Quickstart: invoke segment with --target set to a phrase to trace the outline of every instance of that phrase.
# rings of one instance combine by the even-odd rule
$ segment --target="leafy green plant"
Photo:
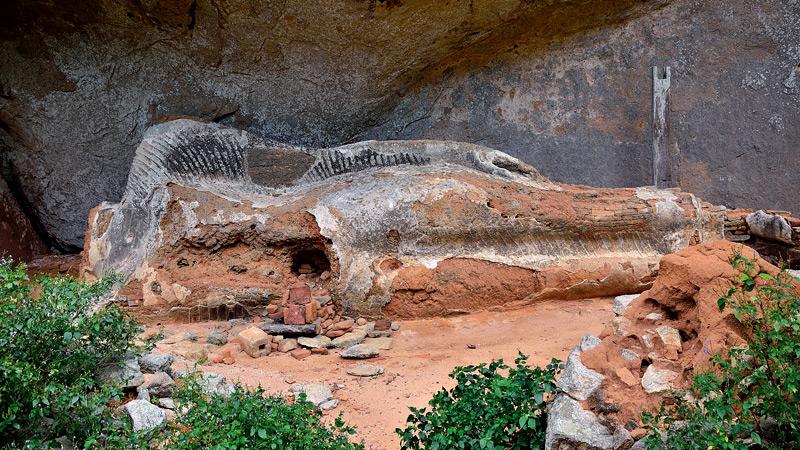
[[[674,404],[662,406],[658,414],[645,416],[644,421],[650,432],[645,443],[651,448],[696,449],[734,449],[759,448],[782,449],[800,448],[800,412],[797,407],[800,402],[800,299],[794,279],[787,272],[781,272],[776,276],[760,272],[757,264],[738,254],[731,261],[739,273],[734,286],[718,300],[720,311],[728,307],[747,332],[748,343],[744,346],[735,348],[714,357],[715,370],[697,375],[687,393],[676,393]]]
[[[323,423],[321,414],[305,399],[290,404],[278,397],[267,397],[261,388],[251,392],[238,386],[229,397],[205,394],[195,378],[183,379],[175,399],[181,407],[176,416],[165,428],[133,433],[129,420],[113,409],[124,401],[123,391],[112,387],[99,385],[93,378],[93,371],[101,364],[138,351],[133,341],[139,330],[135,322],[113,304],[94,312],[95,301],[110,291],[115,279],[104,279],[96,283],[84,283],[68,277],[29,279],[24,264],[15,265],[9,260],[0,260],[0,448],[60,448],[57,438],[65,435],[77,448],[130,449],[163,448],[178,449],[319,449],[328,450],[363,449],[363,445],[351,443],[347,438],[356,432],[338,417],[330,427]]]
[[[313,404],[303,399],[290,404],[281,397],[266,396],[261,388],[249,391],[237,386],[230,396],[207,395],[194,379],[189,378],[182,385],[175,399],[179,407],[179,415],[163,430],[147,438],[151,442],[159,442],[174,450],[207,449],[264,449],[331,450],[364,449],[363,445],[350,442],[349,437],[355,434],[355,430],[344,423],[341,417],[336,417],[330,427],[323,423],[321,413],[315,410]],[[139,448],[149,448],[140,444]]]
[[[474,366],[456,367],[450,375],[456,382],[456,386],[449,390],[443,388],[435,394],[429,403],[431,410],[412,408],[405,429],[395,430],[401,439],[401,447],[405,449],[446,449],[469,448],[492,449],[521,449],[540,448],[544,445],[545,435],[547,402],[556,390],[556,378],[561,368],[560,362],[554,359],[544,368],[527,366],[527,356],[520,353],[513,368],[499,360]],[[508,376],[502,375],[507,370]]]
[[[100,297],[108,293],[115,281],[112,277],[89,284],[66,277],[29,279],[24,264],[15,265],[10,260],[0,260],[0,446],[27,447],[47,446],[54,439],[65,434],[79,444],[92,443],[93,437],[107,424],[109,402],[121,398],[121,393],[113,388],[99,386],[93,379],[93,371],[103,362],[134,349],[134,338],[139,328],[114,304],[95,312],[93,308]]]

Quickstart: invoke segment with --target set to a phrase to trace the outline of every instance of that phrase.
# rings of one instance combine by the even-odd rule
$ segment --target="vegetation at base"
[[[714,370],[697,375],[687,392],[675,393],[675,403],[661,407],[657,414],[643,416],[649,432],[646,443],[649,448],[692,449],[787,449],[800,448],[800,309],[800,299],[788,273],[782,272],[777,276],[759,272],[758,265],[740,255],[735,255],[731,262],[740,274],[734,285],[717,303],[721,311],[728,307],[744,327],[748,339],[746,345],[732,349],[714,357]]]
[[[267,396],[261,388],[251,391],[238,386],[230,396],[208,395],[192,377],[184,379],[178,394],[174,397],[180,415],[170,422],[164,430],[139,435],[138,448],[146,449],[153,442],[164,442],[170,449],[179,450],[204,449],[285,449],[308,450],[363,450],[363,445],[350,442],[349,438],[355,434],[355,429],[346,425],[339,416],[328,427],[322,421],[322,415],[310,402],[303,400],[287,403],[283,398]]]
[[[205,394],[194,379],[179,380],[179,390],[174,399],[179,406],[178,415],[160,430],[134,433],[126,415],[115,410],[124,400],[124,393],[118,389],[99,385],[93,378],[95,369],[103,363],[142,350],[136,347],[135,338],[139,330],[135,322],[114,304],[93,312],[96,301],[112,289],[114,279],[104,279],[95,283],[85,283],[66,277],[29,279],[24,264],[15,265],[9,260],[0,260],[0,448],[61,448],[58,438],[66,435],[76,448],[129,449],[134,448],[213,449],[363,449],[362,445],[348,442],[354,430],[337,418],[330,428],[323,423],[321,414],[308,401],[297,401],[290,404],[281,398],[265,396],[261,388],[251,392],[238,386],[229,397]]]
[[[39,448],[46,445],[59,436],[72,436],[80,443],[91,443],[105,425],[107,405],[121,398],[121,392],[112,388],[99,386],[93,378],[93,371],[102,363],[134,349],[134,341],[138,328],[119,308],[113,305],[90,314],[99,298],[109,292],[115,280],[111,277],[94,283],[84,283],[68,277],[41,277],[31,282],[24,264],[14,265],[10,260],[0,260],[0,446]]]
[[[513,368],[499,360],[474,366],[456,367],[449,376],[456,380],[456,386],[449,390],[443,388],[435,394],[429,403],[430,410],[412,408],[405,429],[397,429],[402,449],[519,449],[542,448],[545,440],[546,414],[547,403],[556,391],[556,378],[562,368],[560,362],[554,359],[544,368],[527,366],[527,356],[520,353]]]

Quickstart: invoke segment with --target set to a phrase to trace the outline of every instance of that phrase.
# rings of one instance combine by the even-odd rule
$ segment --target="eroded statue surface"
[[[453,314],[494,307],[522,305],[545,299],[581,298],[639,292],[650,286],[660,257],[694,243],[723,238],[722,209],[703,202],[686,192],[648,188],[601,189],[550,182],[530,166],[500,151],[465,143],[432,141],[369,141],[333,148],[312,150],[268,141],[238,130],[187,120],[177,120],[150,128],[136,153],[122,202],[101,204],[91,212],[86,238],[83,271],[89,277],[116,272],[126,279],[120,295],[157,313],[195,320],[214,315],[249,315],[285,301],[292,286],[307,284],[316,297],[329,297],[346,312],[370,316],[415,317]]]

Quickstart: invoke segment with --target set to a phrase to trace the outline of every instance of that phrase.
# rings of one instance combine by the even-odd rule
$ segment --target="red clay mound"
[[[720,312],[716,301],[733,286],[731,280],[739,275],[731,265],[731,259],[737,252],[756,262],[760,271],[775,275],[780,271],[746,246],[725,241],[714,241],[687,248],[662,258],[659,273],[652,288],[638,296],[627,308],[622,315],[615,318],[601,335],[602,342],[596,347],[579,355],[584,365],[604,376],[599,395],[595,395],[585,406],[630,429],[634,420],[637,424],[643,410],[657,410],[662,396],[672,389],[683,389],[694,374],[708,368],[711,356],[725,349],[742,343],[745,339],[744,330],[728,309]]]

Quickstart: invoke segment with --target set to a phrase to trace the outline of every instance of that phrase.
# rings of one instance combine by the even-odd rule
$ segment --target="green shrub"
[[[735,284],[718,302],[719,309],[730,308],[735,317],[741,322],[749,336],[746,345],[714,357],[715,370],[697,375],[687,393],[676,393],[676,402],[663,406],[657,415],[645,415],[644,420],[650,431],[646,442],[649,448],[693,449],[800,448],[800,361],[800,299],[788,273],[782,272],[776,277],[759,272],[758,266],[740,255],[735,255],[731,264],[741,273]]]
[[[127,449],[135,448],[206,449],[363,449],[362,445],[350,443],[347,437],[355,432],[338,418],[327,428],[310,402],[300,401],[290,404],[278,397],[265,397],[262,389],[249,392],[238,386],[230,397],[206,396],[194,379],[184,380],[175,399],[182,407],[179,415],[163,429],[134,433],[125,414],[114,413],[114,407],[124,399],[120,389],[97,385],[92,373],[102,363],[136,352],[134,340],[139,330],[135,322],[113,304],[92,313],[96,300],[110,291],[114,279],[104,279],[96,283],[85,283],[67,277],[28,279],[24,264],[14,266],[10,260],[0,260],[0,448],[61,448],[56,438],[66,435],[77,448]]]
[[[249,391],[237,386],[230,396],[206,395],[194,379],[187,379],[181,386],[175,400],[179,407],[179,416],[171,421],[165,429],[138,436],[138,444],[130,445],[137,439],[128,439],[127,445],[118,445],[118,448],[149,448],[148,444],[163,443],[169,448],[175,450],[204,449],[268,449],[327,450],[364,449],[363,445],[351,443],[347,438],[355,433],[354,429],[345,425],[339,416],[329,428],[322,421],[322,416],[309,401],[302,400],[289,404],[283,398],[266,396],[261,388]]]
[[[450,375],[457,383],[455,387],[449,390],[443,388],[435,394],[429,403],[431,410],[412,408],[405,429],[396,430],[401,439],[401,446],[405,449],[444,449],[470,448],[493,449],[521,449],[540,448],[544,446],[547,402],[556,389],[555,380],[561,368],[560,362],[554,359],[544,369],[527,367],[527,357],[521,353],[515,360],[515,367],[509,367],[501,360],[475,366],[457,367]],[[501,374],[507,370],[508,376]]]
[[[120,397],[120,391],[98,385],[92,378],[94,369],[102,362],[133,349],[137,327],[116,305],[104,308],[94,314],[90,313],[98,298],[108,293],[115,280],[104,279],[96,283],[84,283],[68,277],[43,277],[29,281],[24,263],[14,266],[10,260],[0,260],[0,446],[30,447],[45,446],[53,439],[63,435],[72,437],[76,443],[92,442],[92,436],[100,432],[110,401]]]

